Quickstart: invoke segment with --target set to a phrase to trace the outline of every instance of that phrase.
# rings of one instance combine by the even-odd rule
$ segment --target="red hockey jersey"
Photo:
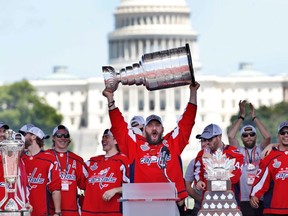
[[[182,168],[181,153],[189,142],[190,135],[195,122],[195,118],[197,109],[197,106],[189,102],[184,113],[180,118],[177,125],[174,130],[165,135],[161,144],[155,145],[150,145],[143,136],[133,133],[133,131],[128,129],[128,125],[124,120],[124,118],[118,108],[109,111],[110,118],[112,126],[111,131],[116,139],[121,152],[125,153],[129,157],[130,165],[130,178],[131,182],[139,183],[168,182],[174,182],[177,190],[178,197],[181,199],[187,198],[188,194],[185,187]],[[165,168],[161,168],[161,165],[164,151],[162,150],[165,145],[170,153],[167,159],[167,163]]]
[[[62,216],[79,216],[80,214],[79,204],[77,199],[78,189],[79,188],[83,190],[85,189],[85,182],[87,175],[88,177],[87,167],[82,158],[74,153],[69,151],[63,153],[61,152],[57,152],[53,149],[51,149],[46,151],[55,155],[57,163],[58,168],[60,173],[60,177],[62,185],[61,190],[61,208]],[[54,206],[51,200],[50,205],[49,214],[54,215]]]
[[[266,214],[288,215],[288,199],[285,198],[288,193],[288,186],[287,188],[288,180],[288,156],[287,151],[281,151],[274,147],[271,152],[264,159],[260,161],[259,168],[257,172],[255,180],[253,184],[251,192],[251,196],[255,196],[259,199],[263,194],[263,201],[264,209],[263,213]]]
[[[231,182],[231,187],[235,194],[235,198],[239,206],[240,202],[240,179],[242,171],[241,171],[244,161],[244,156],[240,153],[238,149],[233,146],[229,145],[226,145],[222,144],[224,145],[223,150],[223,154],[227,154],[226,155],[227,158],[231,159],[235,158],[234,168],[233,169],[232,173],[234,176],[230,178]],[[205,177],[205,167],[203,163],[202,157],[204,152],[204,148],[198,152],[198,153],[195,160],[194,170],[195,180],[197,182],[200,180],[204,182],[207,186],[207,181]],[[203,194],[203,196],[205,192],[204,190]]]
[[[128,158],[123,154],[119,153],[110,157],[106,157],[102,155],[90,158],[87,162],[88,170],[88,177],[86,183],[86,187],[85,194],[82,211],[82,216],[93,216],[91,215],[104,216],[110,215],[117,216],[121,216],[121,203],[117,200],[122,196],[118,193],[113,196],[109,201],[103,201],[103,194],[108,190],[115,188],[122,187],[122,183],[129,183],[128,166]]]
[[[49,153],[44,151],[40,151],[39,153],[33,156],[29,156],[25,154],[21,156],[25,165],[26,171],[28,177],[28,181],[30,193],[29,198],[31,206],[32,204],[33,210],[31,216],[44,216],[48,215],[49,197],[53,191],[57,190],[61,191],[61,183],[59,175],[59,170],[57,169],[55,156]]]

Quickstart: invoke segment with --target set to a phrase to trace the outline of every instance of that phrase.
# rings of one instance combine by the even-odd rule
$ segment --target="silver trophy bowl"
[[[190,51],[189,44],[187,44],[183,47],[181,47],[145,54],[143,55],[139,63],[135,63],[131,66],[127,66],[123,68],[118,72],[111,66],[103,66],[102,69],[106,88],[111,90],[113,93],[118,87],[119,83],[122,83],[124,85],[144,85],[149,90],[155,90],[169,88],[191,84],[191,83],[195,84],[194,69],[193,71],[192,59]]]

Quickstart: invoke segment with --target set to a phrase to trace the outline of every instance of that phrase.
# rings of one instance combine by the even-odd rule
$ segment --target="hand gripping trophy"
[[[235,161],[235,158],[231,159],[227,158],[225,154],[219,149],[210,157],[203,158],[203,162],[207,175],[207,191],[205,192],[200,211],[198,212],[198,216],[242,216],[242,212],[238,209],[237,204],[234,193],[231,189],[231,182],[229,178],[233,176],[232,172]]]
[[[117,89],[120,82],[124,85],[144,85],[149,90],[155,90],[187,85],[192,83],[195,84],[194,69],[193,71],[192,59],[189,46],[187,43],[186,46],[182,47],[175,48],[167,50],[144,54],[139,62],[140,63],[135,63],[131,66],[127,66],[123,68],[117,73],[114,68],[110,66],[103,66],[102,69],[104,77],[106,89],[111,89],[112,93]]]
[[[2,159],[2,163],[3,167],[0,167],[3,170],[5,182],[5,195],[0,202],[0,215],[15,216],[30,216],[30,211],[25,207],[29,207],[29,204],[25,202],[27,201],[25,193],[26,187],[22,183],[19,174],[19,170],[20,156],[23,150],[24,146],[24,142],[20,140],[16,140],[12,138],[13,132],[10,128],[6,132],[6,139],[0,142],[0,151]]]

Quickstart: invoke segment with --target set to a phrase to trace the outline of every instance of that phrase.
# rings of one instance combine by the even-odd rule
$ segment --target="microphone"
[[[170,156],[170,152],[168,148],[166,147],[168,146],[163,146],[161,149],[160,157],[159,158],[158,165],[159,165],[161,169],[163,169],[167,167],[167,161]]]

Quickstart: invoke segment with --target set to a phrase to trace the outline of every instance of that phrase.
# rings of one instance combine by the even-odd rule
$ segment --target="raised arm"
[[[256,117],[255,111],[254,107],[252,103],[249,103],[250,108],[251,112],[250,114],[251,116],[252,121],[254,121],[256,126],[260,132],[263,137],[263,141],[262,139],[260,146],[261,144],[262,149],[264,149],[269,143],[270,145],[271,140],[271,136],[269,132],[264,125],[260,119]]]
[[[201,85],[197,82],[195,82],[195,85],[191,84],[190,85],[190,94],[189,103],[191,103],[197,105],[197,91],[200,86]]]
[[[239,143],[236,137],[237,132],[238,132],[240,127],[242,123],[245,118],[246,114],[246,107],[247,101],[245,100],[240,100],[239,103],[239,116],[237,120],[233,123],[228,133],[228,136],[229,144],[236,147],[237,148],[239,147]]]

